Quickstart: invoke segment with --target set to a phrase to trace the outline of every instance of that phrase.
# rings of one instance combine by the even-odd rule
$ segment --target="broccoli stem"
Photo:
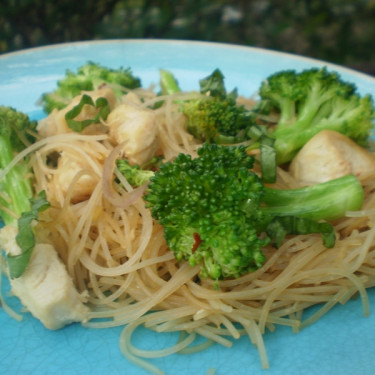
[[[29,211],[31,207],[30,204],[30,199],[33,195],[33,191],[30,179],[26,177],[28,170],[27,162],[14,166],[0,182],[1,189],[8,196],[9,201],[5,202],[3,198],[1,201],[2,205],[8,208],[18,216],[20,216],[22,212]],[[0,136],[0,168],[3,169],[13,160],[12,146],[10,140],[4,136]],[[6,211],[0,210],[0,215],[6,225],[16,223],[17,219]]]
[[[325,220],[329,221],[344,217],[346,212],[352,210],[356,210],[362,205],[364,197],[363,189],[358,179],[353,175],[346,176],[315,185],[289,190],[282,190],[266,187],[263,201],[265,205],[261,210],[270,217],[281,216],[296,216],[313,220]]]
[[[292,125],[295,121],[295,115],[296,111],[295,106],[295,102],[291,100],[288,98],[279,98],[280,106],[280,118],[278,124],[278,129],[287,128]]]
[[[306,118],[299,118],[291,128],[278,128],[273,134],[275,138],[274,148],[275,148],[277,155],[277,164],[281,165],[290,161],[307,142],[322,130],[330,130],[342,133],[345,128],[343,128],[343,123],[349,123],[360,115],[360,107],[358,107],[342,115],[340,110],[336,108],[335,114],[331,115],[327,118],[323,118],[309,127],[309,122],[306,122]],[[300,131],[296,131],[295,129],[300,129]]]
[[[170,95],[181,91],[177,81],[173,74],[170,72],[164,69],[160,70],[160,83],[161,91],[163,95]]]

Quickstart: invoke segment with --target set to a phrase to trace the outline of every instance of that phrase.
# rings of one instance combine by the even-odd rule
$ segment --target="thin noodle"
[[[120,339],[119,342],[121,351],[126,358],[133,363],[138,366],[155,375],[164,375],[164,372],[157,367],[146,361],[138,357],[131,352],[129,348],[131,336],[137,325],[135,324],[130,324],[125,327],[120,335]]]

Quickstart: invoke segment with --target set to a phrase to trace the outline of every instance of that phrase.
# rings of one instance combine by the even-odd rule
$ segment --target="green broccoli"
[[[279,113],[280,119],[271,133],[275,140],[274,147],[276,151],[278,164],[289,162],[306,142],[319,132],[326,129],[339,132],[351,138],[359,144],[365,146],[372,130],[375,112],[370,94],[362,97],[357,94],[355,85],[342,80],[336,72],[330,72],[325,68],[314,68],[298,73],[294,70],[280,71],[267,78],[262,84],[259,91],[261,100],[257,108],[265,108]]]
[[[209,277],[215,280],[231,277],[236,278],[263,265],[265,258],[261,249],[272,241],[277,247],[281,244],[286,234],[298,234],[321,233],[326,247],[332,247],[335,242],[335,234],[332,226],[327,222],[317,221],[335,219],[343,216],[347,210],[359,209],[363,201],[363,190],[357,178],[351,175],[319,185],[289,191],[266,188],[257,175],[252,171],[254,158],[248,155],[244,146],[227,146],[205,143],[198,150],[198,158],[193,158],[185,154],[180,154],[172,161],[161,164],[159,169],[150,180],[144,198],[154,217],[163,227],[167,244],[174,253],[177,260],[187,259],[192,265],[201,264],[201,277]]]
[[[231,93],[227,93],[224,84],[224,77],[220,70],[216,69],[212,74],[200,81],[200,93],[204,94],[198,98],[184,101],[179,101],[180,108],[187,120],[186,125],[189,132],[196,138],[205,142],[212,142],[222,144],[237,143],[250,138],[249,133],[250,128],[256,126],[255,121],[255,117],[251,111],[247,110],[244,106],[236,104],[237,93],[235,89]],[[161,69],[160,78],[161,93],[168,95],[181,91],[177,81],[171,72]]]
[[[96,90],[105,85],[109,85],[114,91],[119,98],[128,89],[132,89],[140,87],[141,83],[140,79],[134,76],[129,68],[110,69],[93,62],[89,62],[78,68],[77,73],[67,70],[64,78],[57,82],[58,87],[54,92],[46,93],[42,96],[42,101],[43,107],[46,113],[50,113],[54,108],[61,109],[67,106],[75,96],[79,95],[83,91],[91,91]]]
[[[130,165],[127,159],[119,159],[116,161],[116,165],[121,174],[126,177],[128,183],[132,186],[140,186],[144,184],[149,182],[150,178],[154,175],[153,171],[141,168],[139,165]]]
[[[27,159],[23,159],[7,171],[6,174],[0,172],[0,216],[5,225],[18,225],[18,232],[16,240],[22,251],[22,255],[14,256],[7,255],[10,277],[17,277],[21,275],[25,269],[30,258],[34,245],[34,237],[31,226],[31,221],[37,219],[39,211],[45,209],[48,205],[43,192],[38,197],[34,199],[34,193],[32,185],[32,172],[29,167]],[[36,140],[32,135],[36,128],[36,121],[31,121],[28,116],[10,107],[0,106],[0,171],[4,171],[13,160],[15,155],[24,149]]]
[[[22,151],[28,145],[34,142],[31,132],[36,131],[36,121],[31,121],[27,115],[9,107],[0,106],[0,169],[3,170],[10,164],[14,157],[15,153]],[[33,195],[31,180],[25,177],[30,173],[26,160],[13,167],[0,182],[1,191],[5,196],[0,199],[2,207],[7,208],[7,210],[0,210],[0,214],[5,224],[15,223],[15,217],[21,216],[22,212],[31,210],[30,199]]]

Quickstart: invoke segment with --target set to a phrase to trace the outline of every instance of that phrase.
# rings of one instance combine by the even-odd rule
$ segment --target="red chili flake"
[[[198,233],[194,233],[194,241],[195,241],[192,249],[192,253],[194,253],[199,246],[202,242],[202,241]]]

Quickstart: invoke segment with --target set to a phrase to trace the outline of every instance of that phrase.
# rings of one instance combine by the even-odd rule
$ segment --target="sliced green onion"
[[[277,166],[276,155],[276,151],[274,147],[274,139],[270,137],[265,135],[266,136],[261,137],[260,144],[260,160],[262,177],[262,181],[266,183],[274,183],[276,180],[276,172]]]
[[[80,102],[69,111],[65,114],[65,119],[69,128],[76,132],[81,132],[85,128],[90,125],[94,123],[98,123],[101,119],[104,120],[106,119],[110,111],[109,103],[104,97],[100,97],[94,102],[92,98],[88,95],[84,94],[81,98]],[[91,106],[99,110],[94,118],[80,121],[74,119],[80,114],[82,110],[85,105]]]
[[[36,199],[30,199],[31,205],[31,210],[27,212],[24,212],[18,220],[18,233],[16,237],[16,241],[21,250],[21,254],[17,255],[7,255],[7,259],[10,277],[13,278],[17,278],[21,276],[28,266],[35,244],[35,239],[33,229],[31,225],[33,220],[38,220],[39,212],[43,211],[49,207],[50,205],[46,199],[46,195],[45,191],[41,191]]]
[[[267,227],[266,231],[276,247],[280,247],[284,239],[287,234],[308,234],[317,233],[321,234],[324,246],[328,248],[332,248],[335,245],[336,237],[334,229],[332,225],[326,222],[319,222],[309,219],[292,216],[285,216],[281,217],[276,217]]]

